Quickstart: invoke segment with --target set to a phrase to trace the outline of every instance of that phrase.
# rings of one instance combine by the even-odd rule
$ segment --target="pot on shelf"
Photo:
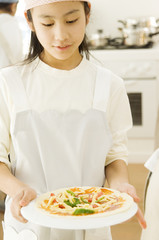
[[[104,48],[108,43],[108,38],[103,34],[103,30],[102,29],[98,29],[96,33],[92,34],[88,42],[89,46],[95,48]]]
[[[132,18],[127,18],[129,19],[122,20],[118,20],[118,22],[122,23],[123,27],[126,28],[133,29],[137,27],[138,23],[138,21],[137,20]]]
[[[144,27],[148,28],[150,33],[156,33],[159,29],[159,19],[157,19],[154,17],[143,17],[139,19],[138,24],[139,27],[146,28]]]
[[[127,46],[133,46],[142,47],[146,45],[151,42],[152,42],[152,37],[159,34],[159,26],[158,24],[159,20],[157,20],[153,17],[148,17],[150,18],[145,18],[135,19],[119,20],[118,22],[122,23],[123,27],[117,28],[121,31],[123,40],[123,44]]]
[[[120,29],[122,28],[118,29],[122,32],[123,42],[126,46],[133,46],[142,47],[152,42],[152,37],[159,34],[159,32],[151,33],[150,32],[148,28],[142,28],[132,29],[126,28]]]

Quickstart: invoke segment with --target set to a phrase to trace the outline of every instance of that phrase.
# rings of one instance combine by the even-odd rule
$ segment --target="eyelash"
[[[78,21],[78,17],[77,19],[70,21],[65,22],[69,24],[70,24],[74,23]]]
[[[41,24],[46,27],[50,27],[54,25],[55,24]]]
[[[77,19],[70,21],[66,21],[67,24],[72,24],[78,21],[78,17]],[[46,27],[50,27],[54,25],[53,23],[51,24],[41,24]]]

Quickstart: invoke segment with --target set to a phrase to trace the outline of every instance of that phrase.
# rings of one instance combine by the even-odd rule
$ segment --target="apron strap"
[[[9,72],[3,72],[3,74],[7,80],[7,84],[11,93],[11,95],[17,111],[24,111],[30,109],[28,100],[24,86],[22,82],[21,77],[17,69],[15,68],[11,68]],[[109,96],[111,79],[111,71],[108,70],[99,66],[97,68],[97,74],[96,79],[94,96],[93,103],[93,108],[102,111],[106,113]]]
[[[93,103],[93,108],[101,111],[106,112],[107,108],[108,101],[109,97],[110,90],[111,78],[111,71],[108,70],[99,66],[97,68],[97,74],[95,86],[95,89]]]
[[[20,74],[17,69],[18,68],[13,67],[12,69],[11,67],[9,71],[5,71],[3,72],[3,76],[4,76],[7,82],[7,85],[11,94],[11,96],[13,100],[14,106],[16,110],[16,112],[23,111],[30,109],[28,99]]]

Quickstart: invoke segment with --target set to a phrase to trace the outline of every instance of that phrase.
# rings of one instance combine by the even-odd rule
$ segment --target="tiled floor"
[[[112,227],[112,232],[113,240],[140,240],[141,229],[135,217],[132,218],[132,219],[125,223],[118,225]],[[143,208],[143,199],[145,183],[147,176],[148,172],[144,167],[142,164],[130,164],[128,168],[129,170],[130,179],[131,183],[135,186],[138,194],[141,199],[140,206],[142,210]],[[0,240],[4,239],[3,238],[2,233],[2,229],[0,225]],[[0,214],[0,222],[1,222],[3,218],[3,214],[1,212]],[[63,240],[65,239],[60,239]]]

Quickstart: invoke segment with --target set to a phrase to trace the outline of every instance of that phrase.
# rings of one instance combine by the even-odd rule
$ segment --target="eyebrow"
[[[72,10],[64,14],[64,16],[67,16],[80,11],[77,9],[78,10],[75,9],[73,10]],[[48,15],[42,14],[40,15],[39,16],[39,17],[44,18],[56,18],[52,15]]]

